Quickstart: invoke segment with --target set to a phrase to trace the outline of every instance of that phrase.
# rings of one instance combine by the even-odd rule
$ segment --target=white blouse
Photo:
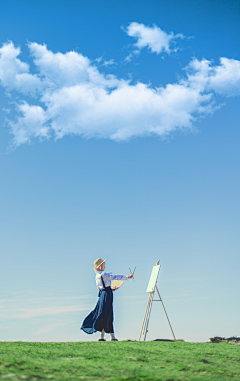
[[[111,273],[107,273],[103,271],[99,271],[95,270],[96,276],[95,278],[97,287],[99,291],[100,290],[103,289],[103,283],[102,285],[101,275],[103,278],[103,280],[105,284],[105,288],[106,287],[110,286],[110,281],[113,280],[127,280],[128,278],[127,276],[123,275],[114,275]]]

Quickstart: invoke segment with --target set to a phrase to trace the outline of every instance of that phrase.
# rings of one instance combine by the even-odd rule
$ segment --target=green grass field
[[[101,342],[47,343],[7,342],[0,342],[0,379],[11,380],[90,380],[157,380],[217,380],[240,380],[240,343],[221,342],[217,343],[162,342]]]

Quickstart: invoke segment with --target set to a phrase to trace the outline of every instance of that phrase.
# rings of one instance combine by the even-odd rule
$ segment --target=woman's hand
[[[129,277],[128,275],[128,279],[132,279],[134,277],[134,273],[132,273]]]

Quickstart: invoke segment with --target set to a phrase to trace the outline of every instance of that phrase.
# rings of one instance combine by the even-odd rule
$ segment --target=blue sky
[[[0,20],[0,162],[1,201],[0,336],[1,340],[58,341],[97,340],[97,335],[87,335],[79,330],[82,320],[95,305],[97,296],[92,262],[98,257],[108,258],[106,270],[128,275],[130,268],[137,266],[135,281],[128,281],[114,295],[115,331],[118,339],[138,339],[148,297],[146,290],[152,267],[159,258],[162,265],[158,285],[176,337],[190,341],[205,341],[215,335],[227,336],[240,334],[238,297],[239,285],[239,237],[240,195],[239,110],[240,80],[239,23],[240,7],[237,1],[83,1],[9,1],[2,1]],[[148,339],[172,337],[161,307],[157,303],[153,306]]]

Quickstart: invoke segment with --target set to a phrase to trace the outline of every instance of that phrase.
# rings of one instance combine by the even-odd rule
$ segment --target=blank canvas
[[[154,291],[155,286],[158,276],[160,268],[160,265],[157,265],[153,266],[153,267],[151,275],[147,289],[147,291],[145,292],[149,293]]]

